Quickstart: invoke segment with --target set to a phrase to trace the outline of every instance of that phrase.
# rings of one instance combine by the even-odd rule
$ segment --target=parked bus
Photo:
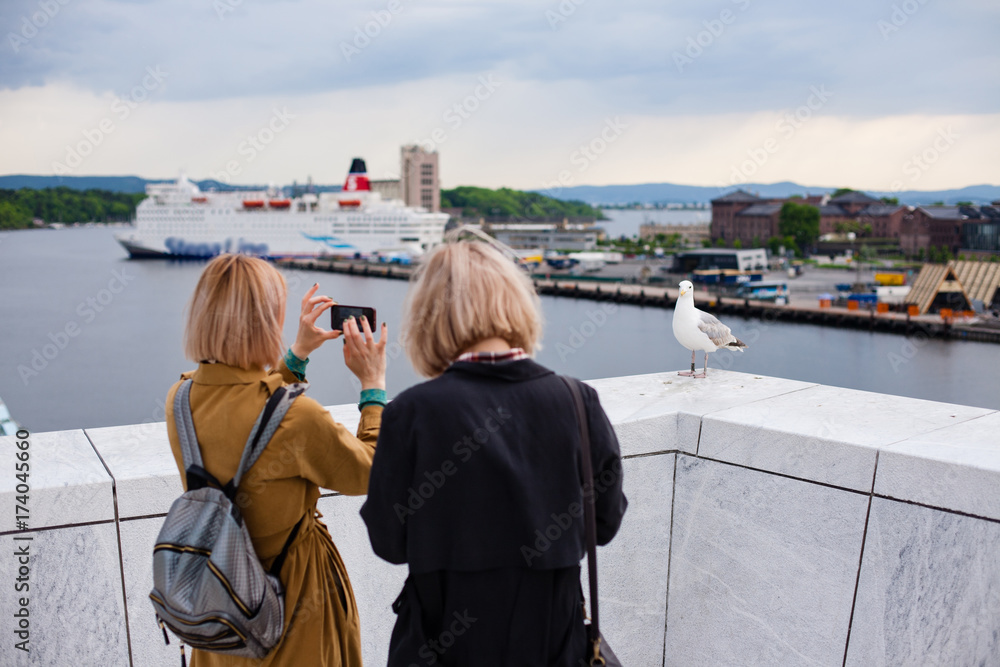
[[[783,306],[787,301],[789,291],[787,282],[778,280],[764,280],[746,283],[739,286],[736,293],[737,297],[750,300],[771,301]]]

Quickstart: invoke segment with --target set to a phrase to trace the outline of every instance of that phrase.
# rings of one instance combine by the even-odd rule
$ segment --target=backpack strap
[[[174,401],[174,418],[185,470],[195,466],[203,469],[203,464],[195,431],[190,406],[190,390],[192,383],[191,378],[182,382],[175,394]]]
[[[235,498],[236,491],[243,476],[254,464],[263,452],[294,400],[306,390],[309,384],[304,382],[280,387],[272,394],[255,423],[234,478],[222,488],[231,500]],[[304,515],[294,526],[283,546],[281,551],[272,564],[269,573],[278,578],[290,548],[296,537],[305,518]],[[241,522],[242,518],[238,510],[239,504],[233,503],[234,517]]]
[[[189,491],[209,486],[224,489],[224,485],[203,467],[203,461],[200,454],[200,447],[193,424],[193,419],[190,406],[190,390],[193,383],[192,379],[187,379],[179,386],[174,399],[174,412],[175,424],[178,435],[186,477],[186,487]]]
[[[290,385],[279,387],[271,396],[256,421],[247,442],[238,468],[232,480],[226,486],[227,494],[230,489],[234,493],[246,472],[251,468],[263,452],[294,400],[305,391],[308,385],[304,383],[298,383]]]
[[[270,574],[276,577],[280,577],[281,570],[286,559],[291,546],[295,539],[306,517],[304,514],[294,526],[285,542],[279,555],[275,558],[269,571]]]

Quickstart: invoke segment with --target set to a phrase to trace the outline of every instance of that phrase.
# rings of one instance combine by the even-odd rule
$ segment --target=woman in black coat
[[[501,253],[483,242],[459,242],[438,247],[422,264],[408,299],[405,336],[409,358],[420,373],[433,378],[402,393],[385,408],[366,501],[361,511],[375,553],[390,562],[409,565],[409,578],[392,608],[398,615],[390,645],[388,666],[434,665],[490,667],[583,665],[586,644],[579,565],[585,551],[578,426],[571,394],[557,375],[530,359],[542,332],[538,300],[527,276]],[[622,469],[617,439],[593,389],[581,384],[591,433],[598,544],[607,544],[616,534],[627,505],[622,489]]]

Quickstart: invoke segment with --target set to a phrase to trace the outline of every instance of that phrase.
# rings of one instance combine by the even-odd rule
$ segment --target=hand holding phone
[[[388,338],[388,330],[385,323],[381,323],[379,339],[375,340],[374,333],[368,323],[375,318],[374,308],[349,307],[361,311],[360,315],[349,312],[342,314],[346,318],[341,323],[344,339],[344,361],[349,370],[360,380],[362,389],[386,389],[385,376],[387,362],[385,351]]]
[[[362,316],[366,318],[372,331],[376,331],[376,312],[374,308],[343,305],[338,305],[331,306],[331,330],[339,331],[343,331],[343,324],[344,320],[350,317],[355,317],[359,322],[359,330],[360,328],[360,319]]]

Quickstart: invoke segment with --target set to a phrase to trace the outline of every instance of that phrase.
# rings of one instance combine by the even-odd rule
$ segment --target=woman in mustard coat
[[[362,383],[361,417],[356,436],[334,421],[323,407],[307,396],[300,396],[292,405],[262,455],[243,480],[237,494],[257,555],[268,569],[300,522],[279,576],[285,588],[285,627],[280,642],[262,661],[192,650],[192,667],[281,666],[353,667],[362,665],[358,612],[347,571],[316,506],[321,486],[348,495],[365,495],[385,401],[385,323],[378,343],[364,320],[344,323],[344,362]],[[317,318],[334,304],[331,298],[316,295],[317,284],[303,297],[297,339],[286,354],[281,339],[287,289],[282,275],[265,261],[239,255],[222,255],[207,265],[192,296],[185,335],[185,353],[200,365],[180,378],[192,378],[191,410],[206,470],[224,482],[234,475],[253,424],[273,390],[285,384],[303,381],[309,355],[326,341],[341,336],[341,331],[326,331],[316,326]],[[183,462],[174,422],[173,401],[179,382],[170,389],[166,403],[166,421],[172,451],[184,482]]]

